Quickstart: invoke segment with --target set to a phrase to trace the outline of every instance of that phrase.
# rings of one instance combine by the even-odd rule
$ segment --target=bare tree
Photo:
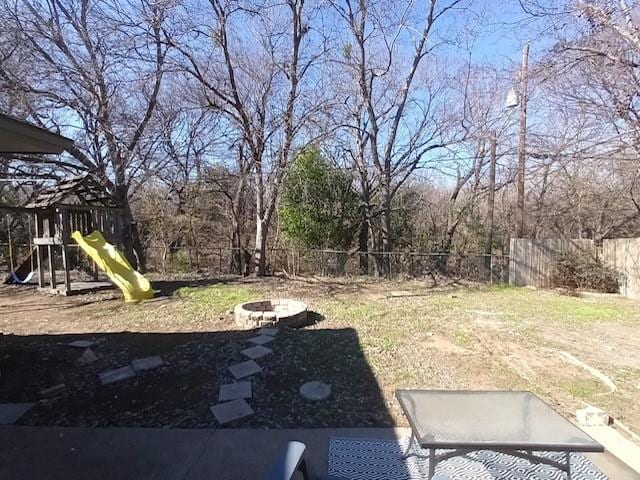
[[[254,260],[257,274],[264,275],[267,269],[266,256],[268,235],[282,180],[288,165],[300,146],[302,136],[313,117],[321,109],[320,92],[305,86],[304,82],[324,52],[324,46],[315,39],[309,24],[309,15],[304,0],[288,0],[284,2],[244,2],[211,0],[205,19],[213,25],[194,25],[190,39],[172,43],[180,51],[182,67],[200,83],[202,94],[208,107],[224,114],[237,132],[235,141],[243,147],[237,158],[243,171],[251,170],[256,203]],[[238,181],[245,181],[242,174]]]
[[[125,231],[125,254],[132,263],[144,270],[144,253],[138,238],[136,225],[131,212],[130,201],[134,188],[154,166],[153,146],[144,136],[153,119],[164,74],[167,48],[163,32],[163,27],[171,11],[167,3],[143,0],[135,4],[94,0],[3,0],[2,6],[18,41],[24,48],[19,55],[27,55],[33,67],[28,73],[10,68],[12,63],[5,61],[0,64],[0,76],[11,91],[34,100],[23,104],[24,112],[33,121],[43,126],[57,129],[74,138],[76,144],[69,150],[70,158],[50,159],[59,168],[90,172],[102,182],[113,197],[125,209],[128,227]],[[14,52],[4,49],[0,55],[10,57]]]
[[[250,203],[255,201],[249,187],[251,171],[253,165],[251,158],[247,156],[242,144],[237,147],[233,146],[231,155],[236,157],[233,170],[224,167],[210,170],[207,176],[208,184],[212,186],[225,198],[227,205],[227,217],[231,225],[230,250],[230,272],[236,274],[248,274],[249,264],[251,256],[246,248],[246,244],[243,240],[247,214],[251,212]]]
[[[333,6],[348,27],[349,37],[345,44],[343,62],[353,82],[354,102],[352,128],[355,133],[356,145],[355,160],[364,163],[361,151],[367,150],[367,166],[360,165],[358,170],[374,169],[380,197],[377,207],[381,218],[381,248],[383,255],[379,259],[379,269],[383,275],[389,275],[389,257],[385,254],[391,251],[393,242],[391,226],[392,218],[392,201],[398,190],[421,164],[429,153],[445,145],[442,101],[444,86],[421,68],[442,40],[434,32],[434,26],[443,18],[461,8],[463,4],[460,0],[444,2],[432,0],[418,6],[413,2],[391,5],[384,1],[348,0],[344,2],[333,2]],[[404,59],[407,43],[411,43],[411,53]],[[363,186],[370,182],[364,179]]]

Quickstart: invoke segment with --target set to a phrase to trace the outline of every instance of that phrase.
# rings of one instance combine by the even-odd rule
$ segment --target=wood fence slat
[[[565,254],[577,252],[588,254],[596,257],[597,250],[593,240],[579,239],[575,240],[563,239],[539,239],[511,238],[510,243],[509,284],[517,286],[534,286],[543,288],[551,286],[551,279],[555,263]],[[637,262],[640,277],[640,239],[638,239]],[[615,254],[609,256],[615,264]],[[640,280],[638,286],[640,296]],[[607,251],[603,247],[603,252]]]

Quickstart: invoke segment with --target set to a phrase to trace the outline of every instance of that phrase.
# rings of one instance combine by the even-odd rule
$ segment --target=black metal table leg
[[[429,451],[429,467],[428,480],[432,479],[435,473],[436,461],[437,463],[436,456],[436,452],[434,448],[430,448]]]

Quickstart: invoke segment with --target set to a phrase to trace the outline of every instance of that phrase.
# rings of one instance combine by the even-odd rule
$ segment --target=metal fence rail
[[[267,257],[269,273],[285,272],[291,275],[348,276],[363,275],[378,275],[382,263],[388,258],[390,275],[394,278],[409,278],[436,275],[446,275],[455,278],[491,283],[504,283],[508,281],[509,256],[505,255],[419,252],[371,252],[275,248],[269,250]],[[232,248],[182,248],[169,251],[162,248],[152,247],[147,250],[147,265],[150,270],[161,272],[185,272],[203,270],[217,274],[232,274],[231,267]],[[241,262],[241,271],[245,271],[246,266],[242,257]],[[366,269],[361,269],[361,262],[367,265]]]
[[[388,257],[391,278],[415,278],[438,275],[444,275],[458,279],[490,283],[507,283],[509,274],[509,256],[477,254],[420,252],[370,252],[275,248],[270,250],[267,257],[269,273],[278,273],[285,272],[290,275],[311,276],[355,276],[364,274],[374,276],[379,275],[379,265]],[[223,275],[237,273],[231,271],[232,249],[221,247],[165,249],[161,247],[150,247],[146,249],[148,270],[159,273],[185,273],[201,271],[213,275]],[[28,244],[13,244],[14,267],[18,265],[30,252]],[[9,272],[8,243],[0,243],[0,273]],[[247,266],[241,254],[241,271],[245,271]],[[361,270],[361,260],[367,265],[366,272]]]

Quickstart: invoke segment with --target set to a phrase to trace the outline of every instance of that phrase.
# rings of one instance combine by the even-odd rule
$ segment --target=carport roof
[[[32,153],[45,154],[60,154],[64,150],[70,148],[74,142],[70,139],[25,122],[0,113],[0,154]]]

